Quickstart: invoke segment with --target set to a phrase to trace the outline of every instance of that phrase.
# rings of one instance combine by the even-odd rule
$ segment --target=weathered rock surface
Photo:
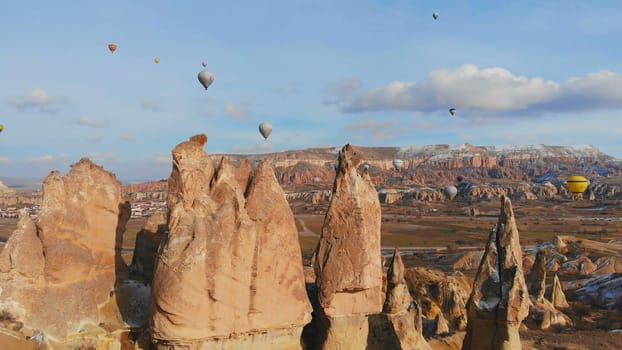
[[[359,175],[357,168],[362,159],[350,145],[345,145],[339,155],[339,163],[332,196],[318,245],[314,267],[317,276],[316,283],[319,291],[318,300],[326,315],[332,317],[378,313],[382,310],[384,296],[382,292],[382,259],[380,251],[380,236],[381,216],[380,205],[376,191],[366,171]]]
[[[575,298],[590,305],[606,309],[616,309],[620,310],[620,301],[622,298],[622,273],[611,273],[592,278],[586,279],[580,282],[579,288],[574,291]]]
[[[538,300],[534,297],[531,297],[532,303],[529,312],[529,317],[526,323],[528,324],[529,328],[544,330],[548,329],[553,326],[564,327],[572,326],[573,324],[572,320],[562,312],[556,309],[554,305],[548,300],[544,298]]]
[[[149,217],[146,221],[143,228],[138,233],[136,237],[132,261],[130,268],[131,275],[150,284],[152,280],[156,256],[160,244],[165,238],[168,231],[166,214],[162,211],[158,211]]]
[[[535,300],[540,300],[544,298],[546,287],[546,256],[548,255],[548,251],[545,249],[539,251],[536,255],[534,263],[529,276],[529,294],[535,298]]]
[[[521,349],[520,337],[518,332],[521,322],[528,316],[529,306],[529,296],[522,269],[522,251],[520,245],[519,236],[510,200],[504,196],[501,200],[501,211],[498,222],[491,231],[480,266],[474,281],[473,290],[467,305],[468,320],[467,331],[463,345],[463,350],[482,350],[491,349],[500,350]]]
[[[150,322],[153,338],[159,349],[181,348],[224,349],[248,348],[259,349],[287,349],[300,348],[300,335],[302,328],[310,319],[311,306],[306,295],[301,253],[294,218],[272,168],[268,163],[262,162],[254,170],[248,161],[235,168],[224,157],[216,170],[199,139],[194,137],[173,149],[173,169],[169,181],[168,207],[170,214],[168,225],[169,233],[157,258],[153,282],[151,315]]]
[[[560,308],[568,308],[569,306],[564,292],[557,274],[554,274],[553,282],[549,299],[555,308],[559,309]]]
[[[378,348],[394,348],[389,346],[392,338],[397,345],[396,349],[431,349],[425,340],[422,333],[423,328],[420,308],[412,299],[408,290],[404,276],[405,268],[398,249],[396,248],[387,273],[387,286],[386,297],[383,309],[383,313],[385,317],[377,317],[381,320],[385,318],[386,322],[383,327],[381,321],[376,324],[370,321],[373,337],[379,344]]]
[[[405,271],[405,279],[413,298],[422,309],[423,322],[425,327],[424,332],[424,336],[430,336],[447,332],[451,332],[465,329],[467,323],[466,306],[471,290],[472,279],[469,279],[459,272],[446,276],[441,271],[437,271],[433,269],[420,267],[410,268]]]
[[[392,329],[391,323],[381,313],[384,299],[383,286],[382,258],[380,250],[380,232],[381,218],[380,205],[377,194],[365,168],[360,175],[357,169],[362,159],[350,145],[345,145],[339,153],[337,171],[330,203],[322,229],[313,264],[316,276],[317,295],[314,299],[314,320],[310,328],[315,329],[313,337],[321,339],[314,342],[313,348],[326,349],[364,349],[377,343],[384,334],[383,330]],[[394,335],[385,341],[400,342]],[[399,299],[393,304],[400,304]]]
[[[44,180],[42,209],[36,226],[24,211],[21,216],[16,232],[10,237],[5,248],[0,255],[0,309],[13,315],[31,329],[40,329],[47,338],[58,340],[79,332],[85,325],[116,324],[121,323],[121,315],[113,297],[117,273],[127,268],[120,257],[120,246],[125,225],[130,215],[129,205],[123,200],[120,184],[112,174],[83,157],[65,177],[54,170]]]

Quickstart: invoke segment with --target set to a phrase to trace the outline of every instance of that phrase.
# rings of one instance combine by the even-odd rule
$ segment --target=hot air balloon
[[[203,67],[206,67],[207,66],[207,62],[205,61],[204,61],[201,63]]]
[[[456,110],[455,108],[450,108],[449,111],[449,113],[452,115],[450,116],[454,116],[456,114]]]
[[[589,185],[589,181],[585,177],[577,175],[569,177],[566,182],[568,188],[573,194],[574,198],[578,199],[582,197],[583,191],[584,193]]]
[[[158,57],[157,56],[154,60],[154,61],[157,65],[160,61],[160,58]]]
[[[0,125],[0,132],[2,132],[4,128],[4,127],[1,123]]]
[[[403,160],[399,159],[394,159],[393,162],[394,167],[399,171],[401,170],[403,164]]]
[[[114,53],[117,48],[117,45],[113,43],[111,43],[108,45],[108,49],[109,49],[111,53]]]
[[[264,122],[259,125],[259,131],[266,141],[267,139],[271,133],[272,129],[272,125],[269,123]]]
[[[449,185],[451,186],[446,186],[443,191],[446,198],[450,200],[453,200],[457,194],[458,192],[456,187]]]
[[[214,75],[211,73],[207,71],[202,71],[198,73],[198,79],[205,89],[206,91],[213,82],[214,80]]]
[[[369,170],[370,166],[369,164],[365,164],[364,167],[365,170]]]
[[[438,12],[434,12],[432,16],[433,16],[434,20],[437,20],[438,16],[439,18],[439,14]]]

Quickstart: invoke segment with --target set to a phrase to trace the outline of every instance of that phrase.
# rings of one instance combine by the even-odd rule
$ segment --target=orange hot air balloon
[[[110,43],[108,46],[109,49],[111,53],[114,53],[117,48],[117,45],[113,43]]]

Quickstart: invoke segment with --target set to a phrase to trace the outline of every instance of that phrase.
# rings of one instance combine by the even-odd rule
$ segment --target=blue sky
[[[340,146],[346,143],[370,146],[398,146],[471,143],[477,145],[514,144],[539,144],[556,145],[589,144],[622,159],[622,59],[622,4],[618,1],[397,1],[382,0],[306,1],[47,1],[5,0],[0,16],[0,122],[5,128],[0,135],[0,177],[42,178],[51,170],[69,171],[69,165],[86,155],[125,181],[166,178],[170,172],[170,151],[176,144],[199,132],[208,134],[208,153],[260,153],[318,146]],[[203,68],[215,74],[215,81],[206,92],[196,77]],[[260,122],[272,122],[274,132],[265,142],[256,128]],[[113,55],[106,46],[113,41],[119,47]],[[453,106],[459,112],[452,118],[447,111]],[[432,19],[432,12],[440,12],[438,20]]]

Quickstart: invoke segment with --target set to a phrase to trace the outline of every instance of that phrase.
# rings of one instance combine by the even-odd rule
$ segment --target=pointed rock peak
[[[214,168],[212,162],[200,143],[196,139],[190,138],[190,140],[178,144],[172,151],[172,171],[168,181],[168,187],[169,191],[167,200],[169,209],[172,209],[178,203],[183,203],[184,207],[189,208],[196,197],[207,194],[209,190],[209,185],[214,173]]]
[[[198,134],[193,136],[188,140],[198,143],[202,148],[207,142],[209,140],[205,134]]]
[[[527,316],[529,309],[529,301],[528,292],[522,269],[522,252],[510,200],[502,195],[501,202],[501,211],[497,225],[491,232],[482,260],[474,281],[472,294],[467,305],[468,319],[467,330],[462,349],[466,350],[485,349],[497,349],[501,350],[520,349],[519,325]]]
[[[349,169],[357,169],[358,165],[361,163],[362,159],[361,155],[357,152],[354,149],[350,144],[346,144],[339,153],[338,163],[337,168],[338,166],[338,173],[345,173]]]
[[[402,260],[401,255],[397,247],[394,250],[393,257],[389,266],[387,274],[387,280],[389,283],[396,284],[402,283],[404,279],[404,270],[405,268]]]
[[[557,274],[555,274],[553,279],[553,283],[550,300],[555,308],[568,308],[569,306],[559,279]]]

